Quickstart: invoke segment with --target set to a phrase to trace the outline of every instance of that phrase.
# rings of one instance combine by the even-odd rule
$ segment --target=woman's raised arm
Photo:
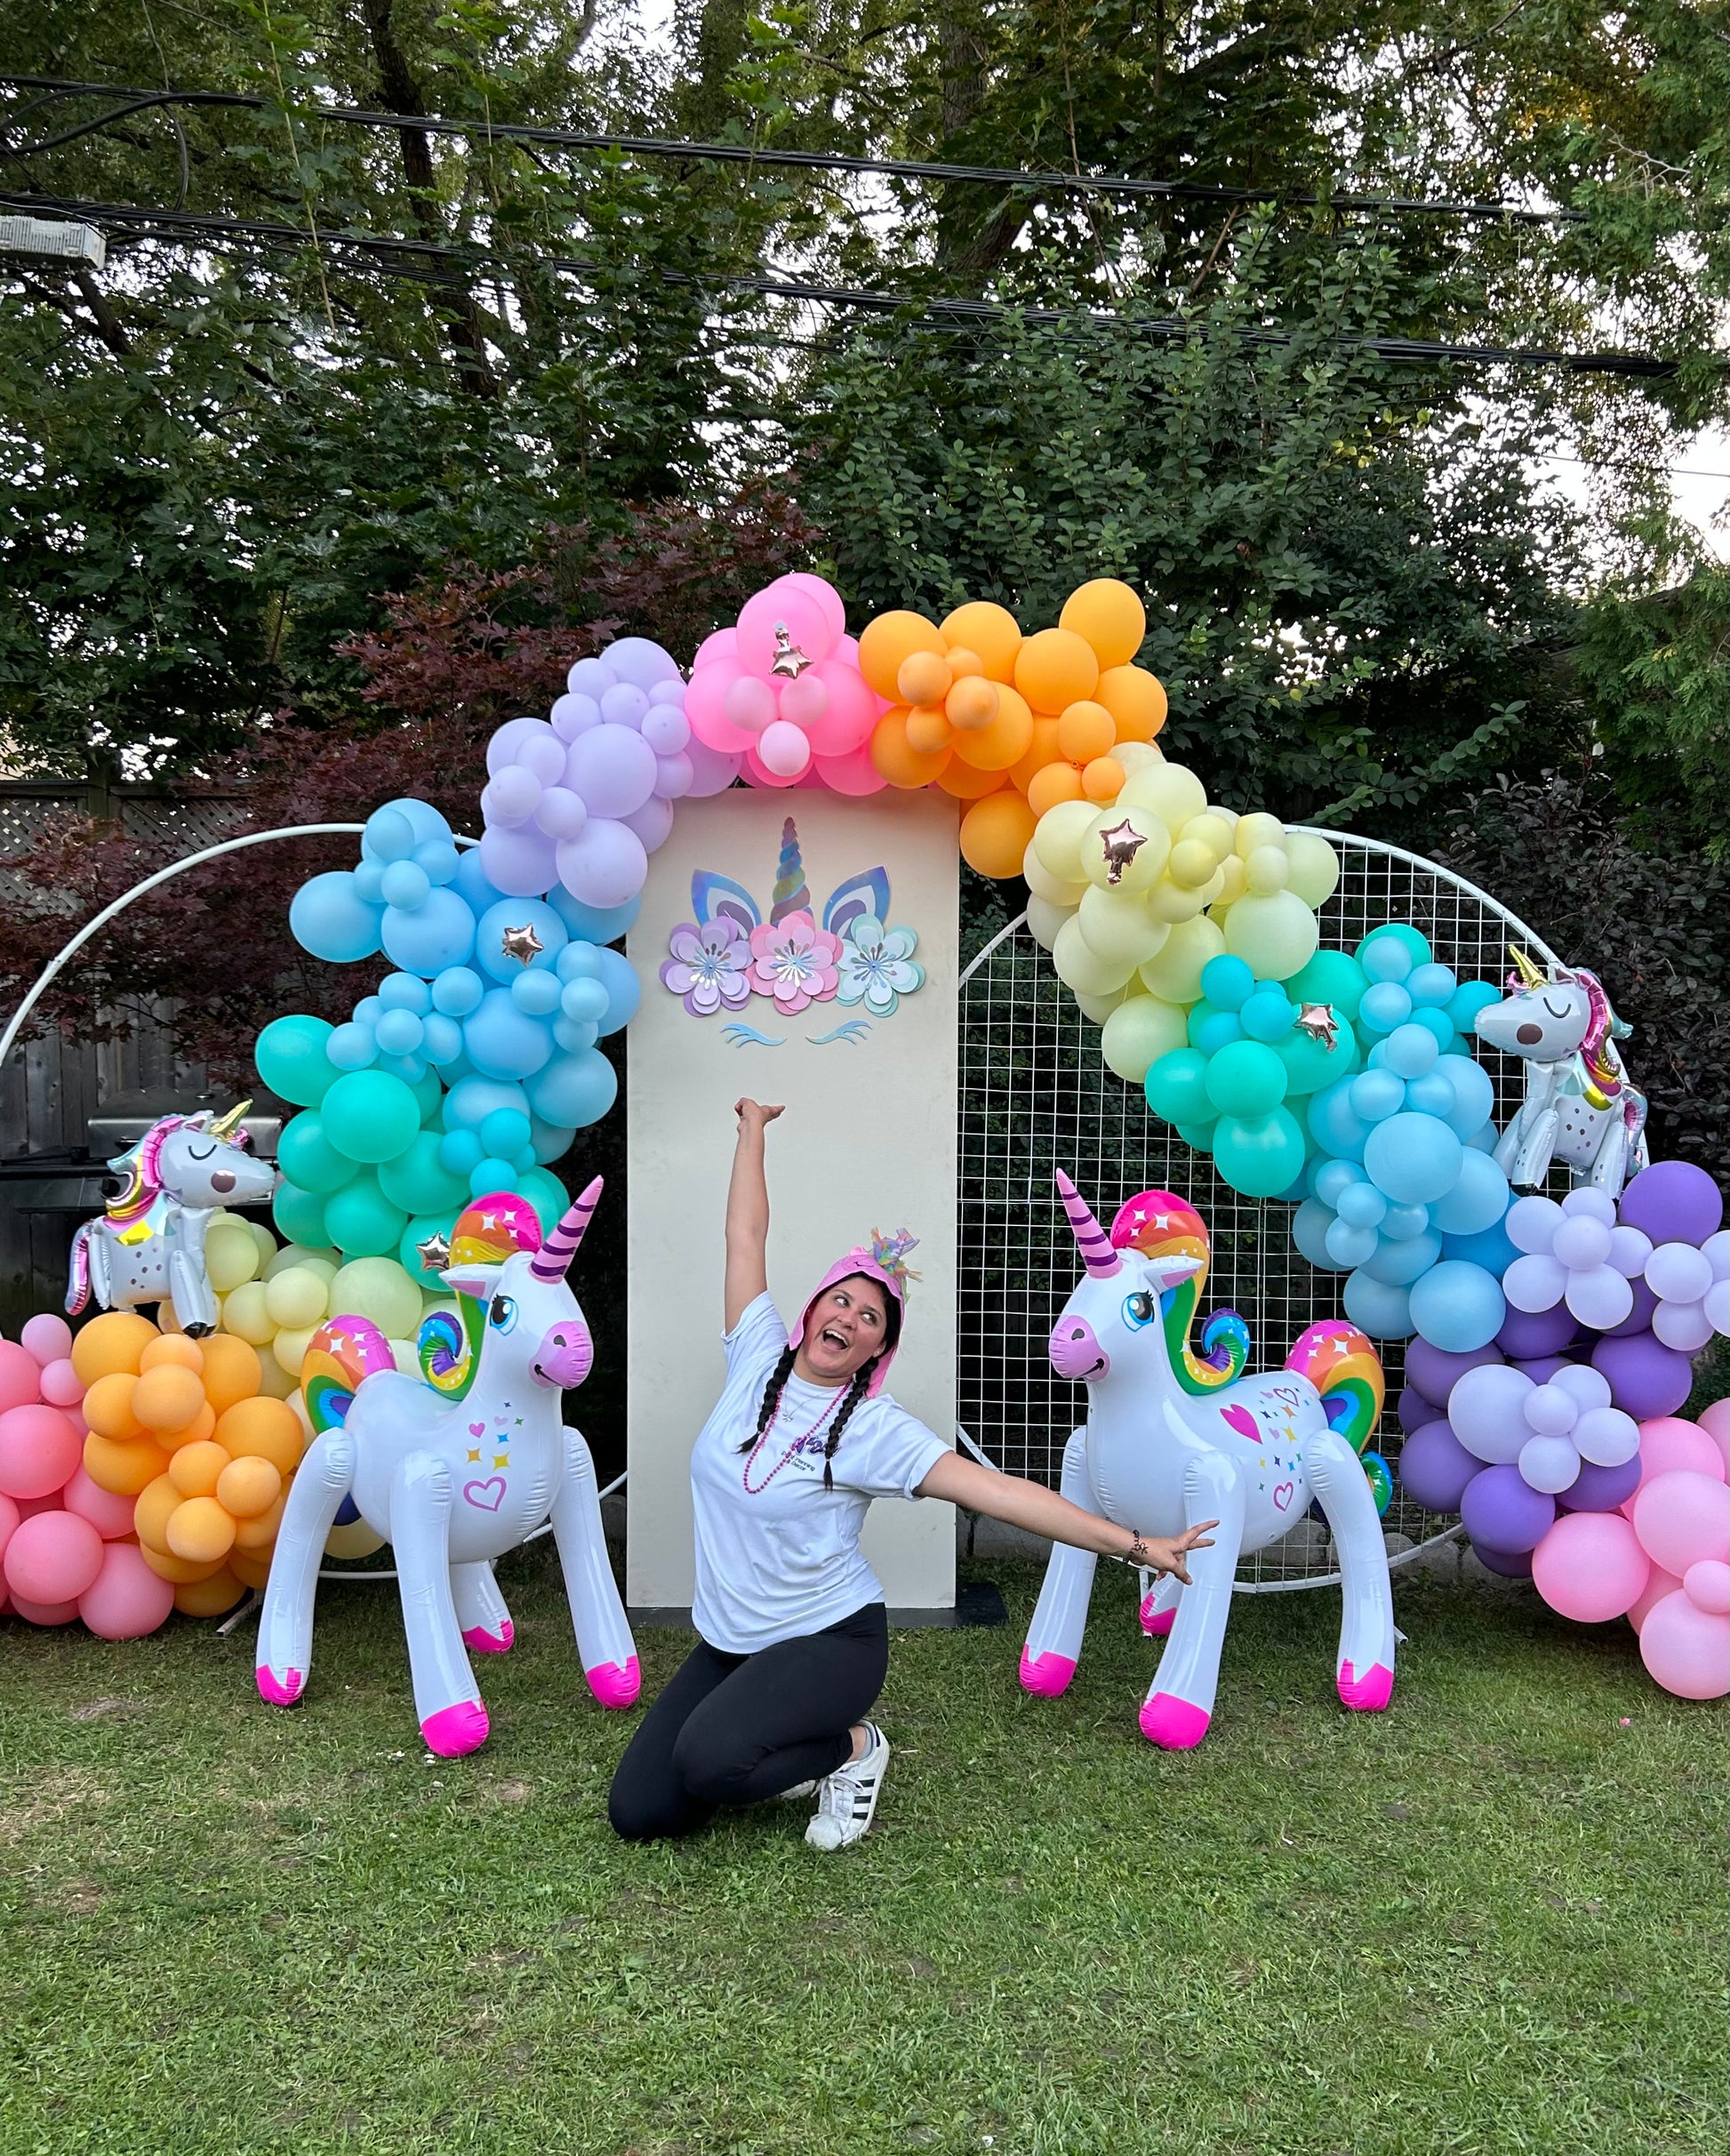
[[[728,1192],[725,1221],[725,1321],[730,1334],[749,1305],[766,1291],[766,1239],[769,1222],[769,1203],[765,1167],[765,1129],[784,1111],[781,1106],[765,1106],[746,1097],[735,1103],[738,1133]]]

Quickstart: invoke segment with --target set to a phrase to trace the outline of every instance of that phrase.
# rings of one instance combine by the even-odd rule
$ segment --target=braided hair
[[[848,1423],[867,1393],[883,1352],[893,1352],[899,1342],[902,1313],[898,1297],[884,1294],[885,1347],[855,1371],[825,1439],[823,1480],[826,1492],[834,1490],[831,1463]],[[762,1439],[776,1415],[787,1379],[793,1370],[797,1350],[790,1341],[773,1365],[765,1387],[755,1430],[737,1448],[741,1453],[749,1453]],[[870,1278],[869,1275],[849,1274],[847,1279]]]

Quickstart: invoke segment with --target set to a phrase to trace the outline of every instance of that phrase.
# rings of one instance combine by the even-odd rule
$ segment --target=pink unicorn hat
[[[831,1265],[807,1302],[797,1329],[790,1334],[789,1344],[796,1350],[804,1342],[816,1302],[832,1287],[846,1278],[861,1275],[878,1283],[893,1299],[904,1321],[909,1283],[920,1277],[906,1265],[907,1255],[917,1246],[917,1239],[906,1229],[886,1238],[873,1229],[869,1245],[857,1246]],[[900,1341],[877,1355],[867,1389],[867,1398],[875,1398],[883,1388]]]

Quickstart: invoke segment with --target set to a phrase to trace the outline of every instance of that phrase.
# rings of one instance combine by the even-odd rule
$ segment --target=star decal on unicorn
[[[1125,871],[1133,862],[1137,854],[1148,843],[1147,835],[1139,832],[1126,817],[1117,825],[1100,832],[1103,861],[1108,870],[1108,885],[1115,886],[1120,883]]]
[[[509,1456],[508,1453],[493,1455],[492,1463],[494,1469],[501,1469],[509,1466]]]
[[[481,1460],[481,1452],[479,1447],[467,1449],[467,1463],[479,1463]]]
[[[1338,1044],[1338,1021],[1330,1005],[1323,1003],[1302,1003],[1293,1025],[1295,1030],[1323,1044],[1331,1054]]]
[[[507,926],[501,934],[501,947],[504,957],[517,960],[526,967],[546,948],[531,921],[519,926]]]

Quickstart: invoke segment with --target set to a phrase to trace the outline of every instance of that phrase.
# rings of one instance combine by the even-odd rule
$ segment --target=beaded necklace
[[[749,1479],[750,1471],[781,1419],[782,1403],[778,1399],[774,1413],[745,1460],[741,1480],[748,1495],[761,1495],[785,1467],[817,1433],[839,1405],[847,1389],[839,1388],[817,1419],[788,1449],[760,1483],[753,1487]]]

